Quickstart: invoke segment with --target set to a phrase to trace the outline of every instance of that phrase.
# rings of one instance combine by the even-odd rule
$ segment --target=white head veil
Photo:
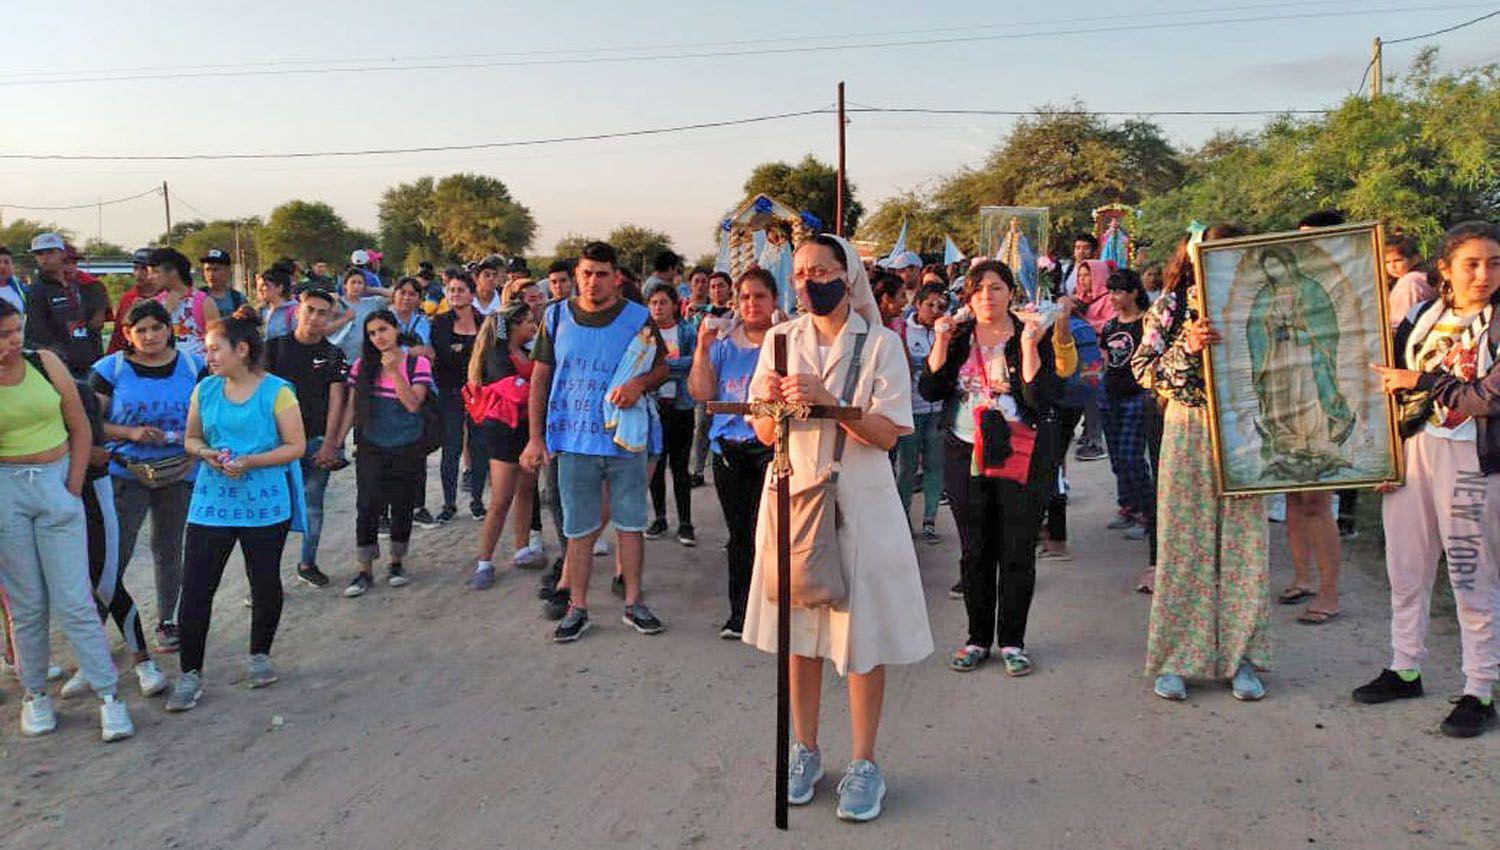
[[[883,324],[868,276],[856,248],[843,237],[826,234],[837,241],[842,248],[848,265],[847,274],[848,295],[851,309],[862,317],[872,326],[879,326]]]

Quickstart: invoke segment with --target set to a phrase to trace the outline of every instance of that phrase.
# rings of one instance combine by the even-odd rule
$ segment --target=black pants
[[[425,458],[413,448],[386,449],[368,444],[359,445],[356,456],[356,557],[363,563],[368,563],[378,555],[377,535],[380,516],[388,507],[390,514],[391,561],[399,561],[405,555],[412,531],[412,516],[417,500],[417,487],[425,466]]]
[[[1044,516],[1049,540],[1063,542],[1067,541],[1067,517],[1068,497],[1062,487],[1063,463],[1066,458],[1078,423],[1084,417],[1084,408],[1057,407],[1060,436],[1057,469],[1047,495],[1044,511]]]
[[[134,653],[145,652],[147,645],[135,602],[124,586],[116,532],[118,521],[114,505],[112,480],[107,476],[85,483],[82,494],[85,516],[90,577],[101,622],[113,618],[127,647]]]
[[[742,627],[745,618],[755,553],[755,539],[760,502],[766,473],[773,454],[771,448],[755,443],[734,444],[724,443],[722,453],[713,455],[714,485],[725,519],[729,537],[727,545],[728,589],[731,623]]]
[[[1152,477],[1159,490],[1160,484],[1159,472],[1163,429],[1163,414],[1153,398],[1146,429],[1146,444]],[[1149,566],[1155,566],[1157,557],[1157,514],[1153,511],[1149,518],[1150,524],[1147,537],[1149,544]]]
[[[681,410],[673,408],[671,401],[660,401],[659,406],[663,428],[665,463],[658,463],[649,485],[650,493],[655,514],[658,519],[664,519],[666,515],[666,471],[670,466],[675,501],[680,525],[691,526],[691,483],[689,479],[689,465],[695,422],[693,409]]]
[[[977,478],[969,475],[973,446],[949,435],[946,441],[945,481],[956,518],[961,518],[961,549],[960,574],[965,586],[965,602],[968,618],[968,644],[989,648],[993,645],[1023,647],[1027,621],[1035,587],[1035,547],[1045,487],[1026,486],[1004,479]]]
[[[188,524],[186,529],[183,580],[179,608],[180,662],[182,672],[201,671],[211,616],[212,603],[228,560],[237,541],[240,547],[251,592],[251,632],[249,650],[251,654],[269,654],[282,611],[283,597],[279,565],[290,523],[284,521],[275,525],[250,527],[228,527]]]

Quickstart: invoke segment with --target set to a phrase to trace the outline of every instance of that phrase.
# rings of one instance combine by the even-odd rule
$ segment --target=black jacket
[[[1481,473],[1488,475],[1500,472],[1500,422],[1491,423],[1492,418],[1500,419],[1500,368],[1492,368],[1489,373],[1471,382],[1461,381],[1446,373],[1423,372],[1417,382],[1416,391],[1429,394],[1432,400],[1471,416],[1476,426],[1476,449]],[[1441,298],[1436,298],[1413,309],[1398,327],[1394,337],[1395,362],[1398,367],[1412,369],[1414,365],[1406,363],[1405,356],[1409,341],[1416,324],[1433,310],[1442,311],[1446,306]],[[1411,437],[1420,429],[1431,406],[1427,406],[1420,421],[1403,421],[1399,423],[1402,439]],[[1487,343],[1492,353],[1500,351],[1500,320],[1495,320],[1488,327]]]

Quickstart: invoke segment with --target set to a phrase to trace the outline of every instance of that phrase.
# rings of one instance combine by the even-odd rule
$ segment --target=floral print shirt
[[[1186,349],[1186,335],[1173,327],[1174,310],[1181,293],[1170,291],[1161,296],[1145,315],[1141,342],[1131,359],[1131,370],[1142,387],[1168,400],[1191,407],[1206,407],[1207,401],[1201,353],[1193,354]],[[1196,291],[1188,293],[1188,303],[1182,319],[1184,323],[1195,321],[1199,314]]]

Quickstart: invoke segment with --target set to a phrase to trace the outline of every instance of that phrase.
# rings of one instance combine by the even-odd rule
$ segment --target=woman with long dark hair
[[[1111,273],[1106,283],[1114,314],[1104,325],[1100,340],[1104,363],[1104,429],[1112,471],[1116,480],[1118,522],[1111,525],[1123,526],[1129,539],[1143,539],[1153,531],[1155,518],[1155,487],[1146,453],[1148,436],[1156,411],[1155,401],[1138,383],[1131,368],[1131,360],[1142,336],[1145,312],[1151,305],[1138,273],[1130,269],[1120,269]]]
[[[440,473],[444,502],[434,522],[445,525],[456,516],[460,466],[466,438],[471,465],[466,480],[472,517],[479,519],[486,517],[483,500],[488,464],[486,445],[477,426],[466,416],[462,396],[474,348],[484,316],[475,309],[475,288],[473,278],[467,273],[461,272],[449,279],[445,289],[448,311],[433,318],[430,340],[434,351],[434,374],[444,429],[444,437],[440,462]],[[419,505],[425,495],[425,485],[419,493]]]
[[[179,617],[181,641],[179,660],[181,672],[166,703],[166,710],[178,712],[194,709],[202,695],[202,672],[213,600],[229,557],[238,543],[250,588],[251,614],[246,680],[251,688],[263,687],[279,680],[269,657],[282,610],[281,557],[288,531],[306,528],[300,460],[305,450],[305,436],[298,401],[290,383],[263,370],[264,343],[255,311],[245,305],[232,316],[209,325],[206,337],[206,360],[213,373],[197,385],[191,398],[183,447],[200,462],[189,507]]]
[[[1269,668],[1271,657],[1269,630],[1269,573],[1266,518],[1260,496],[1221,498],[1213,473],[1202,351],[1220,338],[1203,313],[1194,284],[1195,255],[1183,239],[1165,271],[1166,291],[1145,316],[1142,338],[1130,365],[1142,387],[1166,398],[1156,511],[1172,523],[1158,536],[1158,555],[1149,625],[1146,672],[1154,678],[1153,693],[1167,700],[1185,700],[1187,678],[1231,679],[1235,698],[1258,701],[1266,692],[1255,670]],[[1219,226],[1207,230],[1205,240],[1240,235],[1238,228]]]
[[[356,573],[345,591],[345,596],[358,598],[374,586],[373,561],[379,554],[378,536],[380,516],[389,509],[390,523],[390,553],[387,582],[393,588],[409,583],[403,562],[409,546],[420,474],[427,460],[420,447],[423,428],[421,409],[427,394],[433,390],[432,366],[426,357],[408,353],[399,342],[399,321],[390,310],[380,310],[367,316],[361,329],[364,340],[361,355],[351,367],[349,374],[353,403],[347,406],[343,432],[353,426],[356,446]]]
[[[1384,390],[1398,399],[1406,474],[1404,486],[1384,488],[1383,516],[1391,597],[1391,663],[1373,681],[1354,690],[1354,699],[1365,704],[1422,696],[1421,665],[1425,661],[1431,597],[1439,558],[1445,557],[1462,643],[1463,694],[1439,728],[1451,737],[1474,737],[1497,725],[1493,694],[1500,670],[1500,524],[1494,519],[1500,507],[1500,426],[1500,370],[1495,367],[1500,328],[1495,322],[1496,296],[1500,289],[1500,225],[1475,220],[1454,226],[1444,236],[1438,254],[1439,296],[1412,310],[1399,327],[1395,342],[1398,368],[1378,368]]]
[[[259,320],[264,330],[262,339],[269,339],[290,334],[295,327],[296,302],[292,300],[292,274],[284,268],[274,266],[257,276],[257,297],[260,303]]]
[[[692,523],[690,465],[694,426],[694,404],[686,385],[697,343],[697,324],[678,321],[681,310],[679,295],[672,285],[658,285],[646,294],[646,304],[667,346],[668,380],[655,392],[663,433],[664,462],[657,461],[648,485],[656,517],[645,532],[646,539],[657,539],[667,532],[666,507],[666,477],[670,469],[678,518],[678,540],[684,546],[696,546],[695,530]]]
[[[476,590],[488,589],[494,582],[493,554],[513,503],[518,516],[527,517],[528,523],[519,526],[518,552],[527,542],[536,475],[519,467],[519,457],[529,438],[527,411],[529,383],[533,365],[525,348],[539,328],[532,310],[523,300],[512,301],[484,320],[468,368],[467,404],[469,421],[479,424],[478,433],[488,442],[490,501],[482,529],[479,552],[469,586]]]
[[[1011,312],[1016,283],[1010,268],[997,261],[983,261],[970,268],[963,292],[974,321],[960,323],[945,315],[934,323],[935,338],[917,385],[926,400],[943,402],[949,421],[944,478],[956,516],[963,518],[961,568],[969,636],[950,661],[951,670],[972,671],[989,658],[997,643],[1007,676],[1025,676],[1034,668],[1025,648],[1025,632],[1035,586],[1036,540],[1042,512],[1056,469],[1057,422],[1052,408],[1060,391],[1050,330],[1043,327],[1043,317],[1033,310]],[[1009,443],[1013,452],[1021,453],[1030,442],[1030,456],[1008,475],[985,471],[994,466],[984,449],[997,441]]]
[[[713,414],[708,435],[713,458],[714,484],[728,531],[727,551],[729,616],[719,632],[721,639],[742,638],[755,553],[756,524],[766,471],[774,451],[760,442],[743,415]],[[739,277],[737,319],[724,330],[700,328],[687,387],[696,401],[747,402],[750,397],[750,381],[759,358],[761,345],[772,324],[777,301],[777,283],[769,271],[753,267]]]

